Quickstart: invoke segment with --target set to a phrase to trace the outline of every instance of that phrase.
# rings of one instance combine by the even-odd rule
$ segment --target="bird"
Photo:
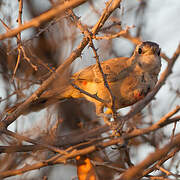
[[[158,76],[161,68],[161,59],[160,54],[161,50],[158,44],[154,42],[149,41],[145,41],[139,43],[134,50],[131,57],[118,57],[104,61],[100,63],[103,73],[106,78],[109,87],[114,97],[114,106],[116,110],[129,106],[134,104],[145,97],[149,92],[153,90],[158,80]],[[24,114],[34,111],[39,111],[39,110],[57,102],[61,102],[67,99],[73,98],[74,99],[84,98],[94,104],[96,108],[96,114],[98,115],[104,113],[104,109],[105,107],[111,110],[112,106],[110,93],[104,84],[104,79],[101,73],[97,64],[93,64],[75,73],[70,77],[69,81],[72,82],[62,87],[57,83],[56,87],[50,88],[43,93],[41,95],[38,99],[34,101],[29,105],[28,110]],[[104,101],[100,101],[95,98],[89,96],[88,93],[102,99]]]

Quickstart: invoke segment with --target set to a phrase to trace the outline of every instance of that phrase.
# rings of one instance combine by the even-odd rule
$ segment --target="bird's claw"
[[[118,127],[118,123],[113,119],[111,114],[102,113],[98,115],[101,117],[102,117],[106,125],[107,124],[109,126],[112,131],[112,135],[115,136],[120,136],[120,132]]]

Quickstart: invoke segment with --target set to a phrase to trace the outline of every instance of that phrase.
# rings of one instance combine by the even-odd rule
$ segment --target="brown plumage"
[[[115,97],[115,108],[117,109],[132,105],[147,95],[147,93],[153,89],[157,81],[158,75],[160,71],[161,66],[160,51],[159,45],[153,42],[146,41],[141,43],[136,47],[132,56],[128,58],[129,57],[121,57],[108,60],[101,63],[102,68],[112,92]],[[70,84],[63,88],[58,84],[59,87],[51,88],[53,89],[48,90],[41,95],[39,99],[32,103],[29,107],[28,112],[38,110],[56,102],[59,101],[70,98],[85,98],[89,101],[93,102],[96,107],[96,113],[98,114],[103,112],[104,104],[82,93],[71,85]],[[101,74],[97,65],[96,64],[88,67],[72,75],[71,81],[80,88],[87,92],[91,94],[95,94],[102,99],[109,102],[109,109],[111,106],[111,99],[110,95],[108,91],[104,86],[104,82]]]

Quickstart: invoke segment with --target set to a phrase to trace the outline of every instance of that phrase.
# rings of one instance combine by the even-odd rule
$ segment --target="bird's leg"
[[[104,111],[104,106],[101,105],[101,106],[96,104],[96,112],[98,116],[102,117],[106,125],[107,124],[109,126],[112,131],[112,135],[115,136],[119,136],[119,134],[117,130],[118,129],[117,127],[117,123],[115,117],[117,117],[117,114],[114,115],[111,108],[107,108],[104,113],[103,109]],[[111,120],[112,118],[112,122]]]
[[[118,136],[122,135],[123,131],[123,127],[125,123],[126,120],[122,118],[122,116],[116,112],[113,113],[112,109],[108,108],[107,109],[104,114],[103,119],[104,117],[104,121],[109,127],[110,125],[111,130],[113,131],[112,134],[112,135],[117,136]],[[111,118],[113,119],[110,119]]]
[[[103,115],[103,119],[106,124],[111,127],[112,125],[112,124],[110,120],[112,117],[112,110],[109,108],[107,108],[103,114],[102,117]]]
[[[113,135],[115,136],[119,136],[121,134],[118,127],[117,118],[119,121],[119,117],[117,113],[113,113],[112,109],[108,107],[105,111],[103,111],[104,109],[104,104],[100,103],[97,103],[95,104],[96,108],[96,114],[100,117],[102,117],[105,123],[106,124],[111,128],[112,132]]]
[[[110,125],[110,121],[109,120],[112,116],[112,110],[109,108],[107,108],[107,109],[104,113],[103,109],[104,111],[104,105],[101,103],[97,103],[95,104],[96,106],[96,114],[104,119],[104,121],[109,127]]]

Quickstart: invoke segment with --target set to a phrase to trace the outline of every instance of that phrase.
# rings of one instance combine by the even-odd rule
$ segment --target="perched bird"
[[[147,41],[141,43],[137,45],[132,56],[130,57],[120,57],[108,60],[101,63],[102,70],[105,75],[110,88],[115,99],[115,108],[117,109],[129,106],[135,103],[145,97],[154,87],[158,79],[158,75],[160,71],[161,65],[160,50],[159,45],[153,42]],[[96,115],[103,113],[103,108],[105,107],[111,108],[111,97],[107,89],[104,85],[104,80],[96,63],[72,75],[70,79],[72,83],[81,89],[91,94],[95,94],[100,98],[106,101],[106,105],[104,103],[97,100],[83,93],[70,84],[70,83],[62,88],[58,83],[58,87],[50,89],[46,91],[35,101],[30,104],[28,112],[32,111],[36,111],[49,105],[62,100],[70,98],[84,98],[91,102],[95,103],[96,109]]]

